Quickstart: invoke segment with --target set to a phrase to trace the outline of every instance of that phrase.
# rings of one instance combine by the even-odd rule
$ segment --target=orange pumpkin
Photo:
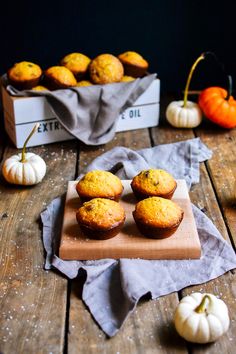
[[[232,128],[236,127],[236,101],[231,94],[231,90],[228,92],[224,89],[220,87],[210,87],[203,90],[199,97],[199,105],[203,112],[205,116],[213,122],[225,128]]]

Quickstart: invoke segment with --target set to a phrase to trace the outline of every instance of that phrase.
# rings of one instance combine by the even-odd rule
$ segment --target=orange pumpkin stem
[[[229,84],[226,98],[224,99],[228,101],[230,97],[232,94],[232,79],[231,75],[228,75],[228,84]]]
[[[190,70],[187,80],[184,92],[183,108],[187,106],[187,102],[189,87],[193,73],[196,67],[201,60],[205,59],[207,52],[206,53],[202,53],[196,60],[193,64]]]
[[[26,146],[28,142],[32,136],[36,131],[38,128],[40,124],[38,122],[34,127],[29,135],[26,140],[23,146],[22,150],[22,154],[20,162],[24,163],[25,162],[26,162],[25,154]]]

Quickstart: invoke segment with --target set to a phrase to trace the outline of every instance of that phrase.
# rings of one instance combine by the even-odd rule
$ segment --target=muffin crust
[[[125,75],[131,76],[135,78],[140,77],[141,77],[145,74],[147,70],[149,65],[147,61],[138,53],[133,51],[128,51],[123,53],[118,56],[119,60],[121,61],[124,67],[125,73]]]
[[[120,197],[123,190],[123,186],[120,179],[116,176],[110,172],[106,171],[98,170],[94,170],[85,174],[85,176],[76,184],[76,188],[77,192],[82,200],[87,200],[98,197],[102,198],[106,198],[115,200],[119,200]]]
[[[70,70],[63,66],[52,66],[45,71],[45,80],[50,89],[56,89],[67,88],[69,87],[76,86],[77,82],[73,74]]]
[[[138,199],[142,199],[151,196],[159,196],[170,200],[177,186],[177,184],[173,176],[166,171],[161,169],[150,169],[148,170],[144,170],[134,177],[131,183],[131,186],[135,194]]]
[[[183,218],[184,213],[182,209],[173,201],[158,197],[149,197],[137,203],[134,211],[133,216],[137,226],[142,234],[145,236],[153,238],[163,238],[168,237],[174,233],[177,229],[181,222]]]
[[[124,70],[123,66],[119,60],[119,59],[114,56],[110,54],[102,54],[98,56],[91,62],[91,63],[89,67],[90,77],[93,83],[98,84],[104,84],[111,83],[120,82],[124,74]]]
[[[125,212],[123,208],[119,203],[112,200],[101,198],[96,198],[84,203],[78,210],[76,213],[76,218],[79,225],[83,233],[89,237],[97,239],[107,239],[113,237],[118,234],[125,220]]]
[[[38,84],[42,74],[42,70],[39,65],[27,61],[24,61],[17,63],[7,71],[8,78],[11,84],[20,89],[30,89]]]
[[[77,79],[81,79],[86,73],[88,69],[88,67],[91,61],[91,59],[85,55],[81,53],[78,53],[74,52],[76,53],[71,53],[67,55],[63,58],[62,59],[60,63],[64,66],[68,68],[75,76]]]

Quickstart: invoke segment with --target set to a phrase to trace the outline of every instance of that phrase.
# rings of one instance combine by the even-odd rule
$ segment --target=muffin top
[[[121,80],[121,82],[130,82],[134,80],[135,80],[135,78],[131,76],[126,75],[125,74]]]
[[[141,67],[148,68],[148,63],[141,55],[136,52],[132,51],[128,51],[123,53],[118,56],[119,60],[124,64],[129,64]]]
[[[159,197],[149,197],[137,203],[135,209],[133,213],[135,219],[140,222],[148,226],[161,228],[165,228],[172,227],[179,224],[183,217],[183,210],[174,202],[170,200]]]
[[[37,91],[46,91],[44,90],[48,91],[48,89],[46,87],[41,85],[38,85],[34,87],[33,86],[32,90]]]
[[[94,85],[89,81],[87,80],[83,80],[78,82],[77,82],[76,86],[78,87],[82,87]]]
[[[91,59],[85,55],[81,53],[73,53],[66,55],[61,61],[61,65],[65,66],[66,67],[73,72],[73,74],[83,73],[86,72],[91,61]]]
[[[120,82],[124,74],[124,69],[122,64],[119,60],[119,59],[114,56],[110,54],[102,54],[98,56],[91,62],[91,63],[89,67],[90,76],[92,81],[96,84],[104,84],[111,83]]]
[[[33,80],[40,77],[42,74],[42,70],[39,65],[26,61],[21,61],[23,62],[15,63],[13,67],[8,70],[8,78],[11,80],[18,81]]]
[[[116,226],[125,220],[125,212],[123,208],[119,203],[109,199],[101,198],[95,198],[85,203],[78,210],[76,213],[76,217],[79,223],[92,228],[99,229],[108,229]]]
[[[161,196],[167,194],[173,190],[176,186],[176,182],[172,176],[172,175],[165,171],[166,170],[158,169],[150,169],[148,170],[144,170],[134,177],[131,183],[132,188],[139,191],[141,193],[146,194],[152,196],[157,196],[155,195]]]
[[[119,178],[113,174],[107,171],[98,170],[94,170],[85,174],[83,178],[77,183],[76,187],[77,193],[78,191],[79,196],[84,197],[97,198],[95,197],[108,198],[112,198],[116,196],[121,194],[123,190],[123,186]]]
[[[76,86],[77,82],[73,74],[70,70],[63,66],[52,66],[45,71],[45,76],[49,78],[53,79],[57,82],[69,87],[70,86]]]

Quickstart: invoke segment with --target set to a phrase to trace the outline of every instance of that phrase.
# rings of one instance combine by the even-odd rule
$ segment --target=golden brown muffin
[[[88,69],[88,67],[91,61],[91,59],[85,55],[81,53],[72,53],[67,55],[61,60],[60,64],[68,68],[74,75],[77,79],[78,80],[84,77]]]
[[[79,87],[81,87],[90,86],[94,84],[87,80],[83,80],[78,82],[77,82],[76,86]]]
[[[46,91],[44,90],[48,91],[48,90],[45,86],[39,85],[34,87],[33,86],[32,90],[37,91]]]
[[[117,202],[112,200],[101,198],[96,198],[84,203],[78,210],[76,213],[76,218],[79,225],[83,233],[87,236],[91,238],[98,239],[108,239],[113,237],[117,235],[124,223],[125,219],[125,212],[122,206]]]
[[[130,76],[124,75],[122,79],[121,78],[121,82],[130,82],[135,80],[135,78]]]
[[[135,78],[144,76],[147,70],[149,65],[147,61],[139,54],[133,51],[128,51],[123,53],[118,56],[119,60],[121,61],[124,67],[125,75],[131,76]]]
[[[104,84],[111,83],[120,82],[122,78],[124,73],[124,69],[123,66],[119,60],[114,56],[110,54],[102,54],[98,56],[90,63],[89,69],[90,77],[93,83],[98,84]]]
[[[107,171],[98,170],[94,170],[85,174],[82,178],[76,185],[76,189],[82,201],[87,201],[93,198],[106,198],[118,201],[121,195],[123,190],[123,186],[119,178],[113,174]]]
[[[175,203],[173,201],[158,197],[149,197],[137,203],[133,215],[134,219],[139,230],[144,236],[152,238],[165,238],[170,236],[176,231],[180,224],[183,218],[184,213],[182,209]]]
[[[15,63],[14,66],[9,69],[7,73],[8,79],[10,83],[11,84],[17,88],[21,90],[26,89],[30,89],[38,84],[42,75],[42,70],[39,65],[32,63],[33,62],[21,61],[23,62]]]
[[[54,89],[59,89],[68,88],[74,86],[76,86],[77,82],[73,74],[70,70],[63,66],[53,66],[49,68],[44,72],[45,78],[46,86],[53,90]]]
[[[162,197],[167,199],[171,199],[176,188],[177,184],[173,176],[164,170],[160,169],[151,169],[147,170],[143,170],[131,180],[131,187],[135,195],[138,200],[146,198],[152,196],[157,196]]]

